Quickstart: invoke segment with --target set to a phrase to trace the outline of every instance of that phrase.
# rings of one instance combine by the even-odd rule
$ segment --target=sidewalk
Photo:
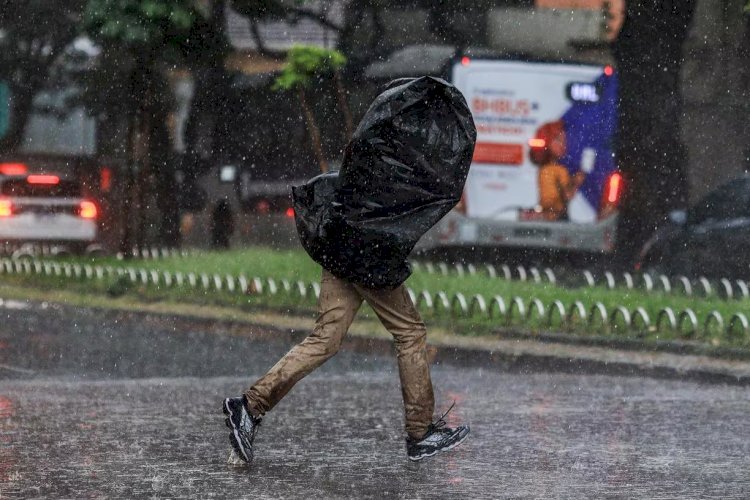
[[[750,385],[750,361],[715,358],[708,356],[624,349],[618,346],[591,346],[523,339],[505,339],[498,336],[473,337],[447,334],[436,329],[430,331],[428,324],[428,340],[434,362],[466,366],[496,367],[501,370],[516,372],[556,372],[650,377],[689,380],[704,382]],[[376,329],[377,325],[370,325],[369,329],[360,327],[353,330],[343,347],[358,350],[374,349],[385,350],[392,348],[387,334]]]

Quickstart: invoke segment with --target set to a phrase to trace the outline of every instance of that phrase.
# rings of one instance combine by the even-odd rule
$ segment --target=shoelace
[[[445,411],[445,413],[429,426],[426,435],[427,436],[435,432],[443,432],[446,430],[442,428],[444,428],[447,424],[444,419],[452,409],[455,405],[455,399],[450,407]]]
[[[258,429],[262,422],[262,418],[260,417],[255,417],[251,415],[250,416],[251,418],[254,425],[253,424],[252,432],[252,436],[254,439],[256,432],[257,434]]]

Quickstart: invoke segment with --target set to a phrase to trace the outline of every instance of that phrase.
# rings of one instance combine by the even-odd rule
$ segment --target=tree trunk
[[[346,91],[339,71],[334,71],[334,79],[336,90],[337,99],[343,115],[345,123],[346,140],[347,142],[351,139],[353,132],[353,121],[346,95]]]
[[[745,15],[744,38],[744,42],[740,46],[740,55],[739,59],[742,65],[741,72],[741,85],[746,89],[750,88],[750,11],[746,11]],[[744,155],[744,169],[746,173],[750,173],[750,144],[746,144]],[[744,98],[744,116],[750,115],[750,101]],[[747,4],[747,9],[750,9],[750,0]]]
[[[468,45],[470,41],[466,35],[456,28],[456,23],[459,16],[465,16],[469,14],[465,6],[457,6],[455,0],[452,2],[432,2],[428,10],[428,23],[430,31],[440,40],[456,47],[462,49]]]
[[[374,6],[372,8],[373,25],[374,29],[373,37],[371,39],[371,46],[374,54],[382,54],[390,49],[384,49],[383,41],[385,37],[386,25],[381,16],[381,8]]]
[[[637,256],[638,251],[656,228],[665,222],[670,211],[684,207],[687,201],[686,149],[680,138],[680,128],[682,108],[680,73],[683,60],[682,46],[687,34],[694,10],[695,0],[674,0],[670,2],[645,0],[629,2],[623,29],[613,47],[618,66],[620,91],[619,114],[619,142],[617,146],[619,164],[625,178],[625,192],[618,225],[618,251],[620,263],[628,267]]]
[[[147,246],[147,239],[146,230],[149,206],[147,202],[151,199],[153,183],[153,176],[162,165],[159,160],[165,158],[170,143],[160,144],[154,140],[157,128],[164,125],[166,121],[166,113],[159,94],[161,73],[150,63],[148,58],[139,64],[142,91],[139,95],[139,142],[136,146],[140,169],[136,178],[136,216],[137,224],[135,236],[136,245],[140,250]]]
[[[158,173],[156,177],[156,191],[160,206],[161,221],[159,227],[159,244],[168,248],[177,248],[181,245],[180,222],[180,212],[174,190],[175,186],[174,177],[172,168],[166,168]]]
[[[146,58],[139,54],[135,59],[136,63],[133,78],[133,90],[131,94],[135,99],[135,106],[131,136],[129,144],[130,165],[132,181],[132,188],[127,201],[134,206],[129,209],[128,224],[135,222],[135,227],[130,228],[131,232],[130,236],[135,246],[139,251],[143,249],[144,243],[145,218],[144,209],[144,192],[146,181],[146,177],[150,171],[148,163],[150,124],[148,115],[149,109],[149,101],[151,97],[152,75]]]
[[[135,140],[138,116],[134,108],[129,112],[128,123],[127,154],[125,181],[120,193],[120,224],[121,232],[119,250],[120,254],[126,259],[131,256],[132,248],[133,244],[132,239],[131,216],[131,204],[133,197],[134,185],[135,153]],[[132,81],[136,78],[133,74],[131,77],[131,84],[134,88]]]
[[[192,72],[194,88],[190,109],[184,132],[185,152],[181,167],[184,177],[182,188],[185,192],[196,192],[201,190],[196,185],[199,178],[207,172],[212,162],[223,161],[221,145],[226,144],[226,139],[222,134],[220,125],[227,114],[235,111],[227,109],[226,97],[229,92],[229,81],[224,65],[225,54],[228,50],[228,43],[226,39],[225,14],[226,0],[214,0],[210,22],[212,27],[209,31],[213,36],[205,42],[212,48],[201,57]],[[173,216],[177,218],[182,207],[176,205],[166,210],[178,211]],[[222,43],[216,42],[223,39]]]
[[[167,124],[168,113],[165,104],[161,103],[158,107],[151,133],[150,145],[153,176],[154,180],[154,190],[157,207],[160,213],[160,221],[158,229],[158,242],[160,246],[170,248],[180,247],[179,216],[179,207],[175,189],[176,184],[173,148]]]
[[[362,2],[353,1],[346,4],[344,12],[344,22],[338,38],[337,49],[346,55],[350,62],[354,59],[358,64],[362,58],[363,60],[362,47],[357,45],[357,35],[363,31],[362,23],[365,19],[366,12],[369,7]]]
[[[140,152],[139,157],[139,169],[136,178],[136,220],[135,241],[136,247],[140,250],[145,248],[146,207],[145,202],[147,195],[147,190],[150,183],[148,181],[151,173],[150,144],[151,124],[150,117],[145,113],[141,113],[142,117],[142,121],[139,125],[140,130],[139,137],[140,143],[138,146]]]
[[[12,96],[10,100],[11,108],[9,118],[10,120],[8,129],[0,141],[0,153],[6,154],[15,151],[21,144],[26,125],[31,114],[33,106],[33,100],[38,88],[21,88],[14,86],[11,90]]]
[[[307,102],[304,90],[301,86],[298,89],[298,95],[303,112],[306,120],[308,131],[310,135],[313,151],[318,162],[322,173],[328,172],[329,168],[328,164],[324,157],[321,142],[319,129],[315,121],[313,113]]]

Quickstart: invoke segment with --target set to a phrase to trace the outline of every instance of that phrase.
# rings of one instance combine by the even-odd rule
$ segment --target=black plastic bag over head
[[[430,77],[394,80],[375,100],[361,121],[345,151],[341,170],[317,176],[304,185],[292,188],[297,227],[303,246],[313,259],[336,276],[366,287],[391,288],[402,284],[411,273],[407,258],[419,238],[455,206],[461,196],[473,153],[476,131],[470,111],[463,96],[455,87],[441,79]]]

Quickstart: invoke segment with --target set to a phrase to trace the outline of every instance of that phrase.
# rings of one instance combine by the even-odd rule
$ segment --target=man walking
[[[263,416],[274,407],[296,383],[335,354],[363,301],[367,302],[394,338],[404,405],[407,455],[410,460],[419,460],[453,448],[465,440],[469,433],[469,426],[447,427],[443,416],[433,422],[434,397],[426,351],[426,328],[402,282],[411,274],[406,258],[418,239],[460,200],[477,133],[463,97],[454,87],[440,79],[424,77],[393,81],[369,109],[347,147],[341,171],[318,176],[307,184],[294,189],[296,220],[303,247],[323,267],[317,317],[313,333],[292,349],[240,397],[224,399],[223,407],[231,443],[240,458],[247,462],[252,460],[254,438]]]

